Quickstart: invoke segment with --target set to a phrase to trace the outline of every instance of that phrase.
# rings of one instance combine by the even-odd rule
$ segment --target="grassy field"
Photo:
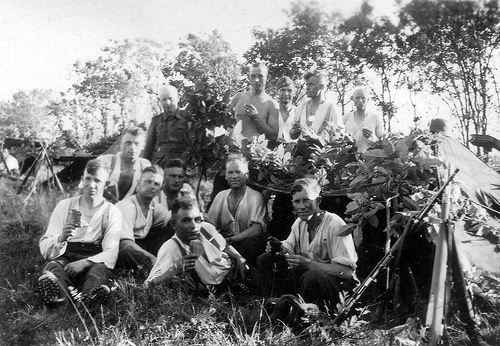
[[[87,307],[79,303],[55,310],[50,310],[45,307],[34,292],[36,281],[42,270],[43,261],[38,248],[38,240],[44,232],[51,212],[57,201],[65,197],[54,192],[41,192],[29,199],[26,205],[22,204],[24,196],[15,194],[11,181],[3,179],[0,183],[0,264],[0,345],[211,345],[421,345],[417,320],[411,319],[405,324],[386,329],[374,323],[377,306],[372,304],[365,311],[363,318],[353,318],[338,328],[332,325],[331,320],[319,314],[309,321],[309,327],[298,335],[281,323],[271,325],[269,316],[260,297],[252,297],[242,302],[243,297],[228,293],[221,296],[210,295],[204,298],[191,297],[177,286],[167,287],[156,287],[145,290],[134,278],[123,275],[117,279],[117,286],[107,304],[102,307]],[[478,319],[490,345],[500,345],[499,317],[490,308],[478,314]],[[466,345],[470,343],[456,321],[447,330],[448,339],[452,345]]]

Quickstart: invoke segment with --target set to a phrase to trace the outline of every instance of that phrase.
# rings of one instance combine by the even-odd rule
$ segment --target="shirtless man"
[[[143,169],[151,165],[149,161],[138,157],[144,147],[145,139],[145,132],[139,127],[132,126],[125,130],[121,142],[121,151],[116,154],[111,154],[100,156],[99,159],[105,162],[109,169],[108,186],[104,192],[104,196],[109,202],[116,203],[124,198],[134,194]]]
[[[278,121],[279,112],[277,103],[266,93],[265,88],[268,72],[267,67],[261,63],[256,63],[251,66],[249,75],[250,91],[241,92],[237,93],[231,101],[229,107],[235,110],[237,120],[241,122],[241,133],[244,138],[251,140],[263,134],[270,140],[274,140],[277,138],[279,126]]]

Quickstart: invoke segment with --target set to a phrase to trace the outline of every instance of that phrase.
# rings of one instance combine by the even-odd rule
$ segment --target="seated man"
[[[145,138],[145,132],[139,127],[132,126],[126,129],[123,134],[121,141],[121,151],[116,154],[106,154],[98,158],[105,161],[109,168],[110,173],[108,178],[109,184],[104,195],[110,202],[115,203],[135,193],[135,190],[143,169],[151,165],[149,161],[139,157],[144,146]]]
[[[146,281],[146,285],[168,282],[174,277],[182,277],[192,290],[197,290],[200,284],[204,287],[208,285],[219,285],[226,277],[231,278],[228,274],[233,267],[244,277],[246,269],[246,261],[232,246],[228,244],[212,225],[202,221],[202,215],[195,197],[189,193],[182,193],[172,204],[172,216],[176,231],[175,235],[160,248],[157,260],[149,276]]]
[[[344,115],[343,120],[346,133],[350,135],[355,142],[358,152],[365,152],[369,145],[369,141],[374,142],[383,138],[384,132],[383,120],[380,114],[374,112],[366,109],[370,99],[370,95],[367,89],[363,88],[357,88],[351,99],[354,102],[355,110]]]
[[[351,289],[355,286],[354,273],[357,259],[352,236],[340,236],[339,233],[345,222],[335,214],[319,210],[321,188],[315,179],[307,178],[296,180],[291,189],[293,206],[298,217],[292,227],[292,232],[286,240],[281,242],[276,239],[271,238],[266,249],[267,253],[260,256],[258,260],[258,267],[261,274],[262,292],[265,297],[282,295],[286,293],[298,293],[304,298],[305,302],[317,304],[321,308],[334,312],[339,299],[339,291]]]
[[[0,160],[0,174],[5,173],[11,175],[19,175],[19,165],[18,160],[14,157],[10,155],[10,150],[7,148],[3,148],[2,151],[2,160]]]
[[[188,191],[194,194],[194,191],[190,184],[186,183],[186,166],[182,160],[175,158],[167,161],[164,171],[164,177],[163,188],[153,200],[155,203],[160,204],[170,210],[174,201],[177,197],[181,189]],[[170,212],[169,214],[169,220],[170,218]]]
[[[65,199],[58,203],[53,212],[46,232],[42,237],[39,244],[42,255],[47,261],[44,267],[44,273],[38,280],[38,291],[46,304],[51,305],[55,303],[66,301],[71,295],[67,287],[72,286],[81,292],[84,298],[103,303],[109,295],[113,269],[117,260],[122,220],[120,210],[103,198],[103,193],[109,172],[103,162],[98,160],[91,160],[86,165],[83,178],[83,192],[81,196]],[[78,296],[73,289],[73,296]]]
[[[248,163],[245,157],[233,155],[228,157],[226,164],[226,179],[231,189],[224,190],[217,194],[208,211],[205,216],[206,221],[214,225],[221,234],[226,240],[230,244],[237,250],[254,266],[259,255],[263,253],[265,248],[265,241],[264,234],[265,230],[266,206],[264,198],[260,192],[254,190],[246,185],[248,174]]]
[[[163,171],[159,166],[155,165],[144,168],[138,184],[136,194],[125,198],[116,204],[122,213],[123,225],[120,243],[120,249],[118,259],[118,265],[122,267],[143,269],[149,272],[156,260],[156,254],[163,243],[172,237],[173,233],[169,233],[166,227],[168,220],[168,212],[165,207],[153,201],[162,186],[163,178]]]

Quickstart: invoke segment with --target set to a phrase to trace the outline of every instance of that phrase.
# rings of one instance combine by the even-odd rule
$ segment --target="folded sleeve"
[[[54,209],[50,218],[49,224],[45,233],[40,240],[39,243],[40,250],[42,255],[45,260],[52,260],[60,256],[65,253],[67,245],[67,241],[59,242],[59,238],[62,233],[69,208],[71,199],[66,199],[59,202]]]
[[[120,235],[121,239],[127,239],[135,241],[134,230],[135,222],[137,215],[137,209],[134,203],[129,200],[129,198],[126,198],[116,204],[116,206],[119,210],[121,214],[122,222]]]
[[[264,201],[262,194],[256,191],[250,191],[253,192],[249,196],[248,202],[250,207],[250,211],[249,220],[247,223],[247,228],[251,227],[254,224],[260,224],[264,232],[266,228],[266,205]]]

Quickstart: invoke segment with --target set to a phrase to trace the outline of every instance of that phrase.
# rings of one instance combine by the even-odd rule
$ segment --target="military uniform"
[[[188,121],[189,117],[186,111],[182,110],[178,110],[174,115],[168,115],[165,113],[153,117],[148,131],[143,157],[149,160],[153,164],[158,164],[163,168],[168,160],[174,158],[181,158],[182,154],[188,149]]]

